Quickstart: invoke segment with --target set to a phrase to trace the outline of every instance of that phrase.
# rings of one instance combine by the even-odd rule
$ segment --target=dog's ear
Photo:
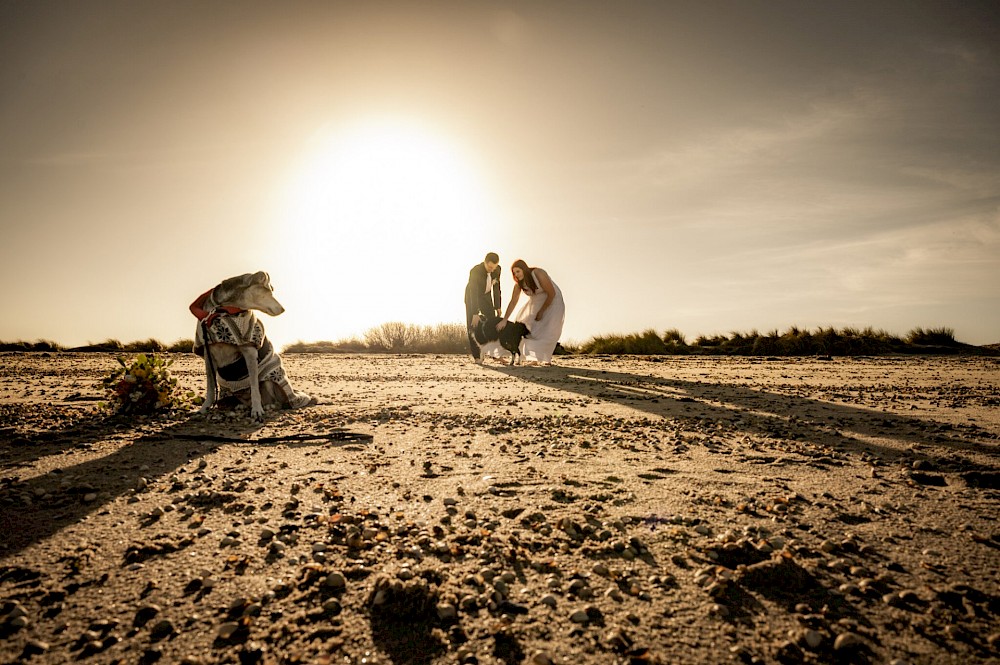
[[[229,293],[235,289],[240,289],[245,288],[252,283],[253,275],[248,273],[242,275],[231,277],[224,280],[216,287],[217,292],[217,296]]]
[[[259,271],[252,275],[251,279],[251,283],[255,283],[265,285],[269,285],[269,274],[263,271]]]

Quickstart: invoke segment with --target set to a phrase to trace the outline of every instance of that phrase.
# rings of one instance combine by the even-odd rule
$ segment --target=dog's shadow
[[[199,414],[189,414],[179,420],[167,421],[152,419],[135,422],[118,417],[81,422],[72,429],[59,432],[62,449],[85,448],[78,453],[89,458],[71,466],[58,466],[22,482],[12,475],[0,479],[0,526],[5,542],[0,548],[0,556],[7,557],[49,537],[93,514],[99,514],[118,497],[137,491],[173,473],[178,469],[225,446],[242,445],[338,446],[370,442],[372,435],[335,428],[316,433],[295,433],[286,435],[262,436],[262,425],[231,420],[212,421]],[[107,454],[99,454],[102,448],[111,449]]]

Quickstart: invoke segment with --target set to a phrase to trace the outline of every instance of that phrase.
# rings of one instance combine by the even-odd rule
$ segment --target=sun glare
[[[427,324],[463,321],[462,296],[468,269],[487,252],[484,229],[495,228],[492,211],[475,169],[449,141],[417,126],[396,122],[379,122],[318,136],[312,141],[290,183],[279,232],[285,248],[271,272],[287,314],[271,323],[283,341],[343,339],[388,321]]]

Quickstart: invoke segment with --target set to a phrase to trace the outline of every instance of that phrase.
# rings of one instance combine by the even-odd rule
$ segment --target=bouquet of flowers
[[[138,354],[130,364],[122,357],[116,358],[120,366],[111,372],[103,381],[109,400],[101,405],[117,414],[151,414],[157,411],[184,408],[191,403],[194,393],[190,391],[184,391],[178,387],[176,378],[171,375],[169,368],[173,361],[154,354]]]

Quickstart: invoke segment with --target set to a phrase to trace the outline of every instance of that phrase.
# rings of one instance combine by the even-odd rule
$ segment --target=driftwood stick
[[[243,438],[210,434],[193,434],[183,433],[167,435],[172,438],[187,440],[197,440],[230,443],[270,443],[316,441],[370,441],[374,436],[367,434],[344,431],[338,431],[333,433],[319,434],[295,434],[254,438]]]

